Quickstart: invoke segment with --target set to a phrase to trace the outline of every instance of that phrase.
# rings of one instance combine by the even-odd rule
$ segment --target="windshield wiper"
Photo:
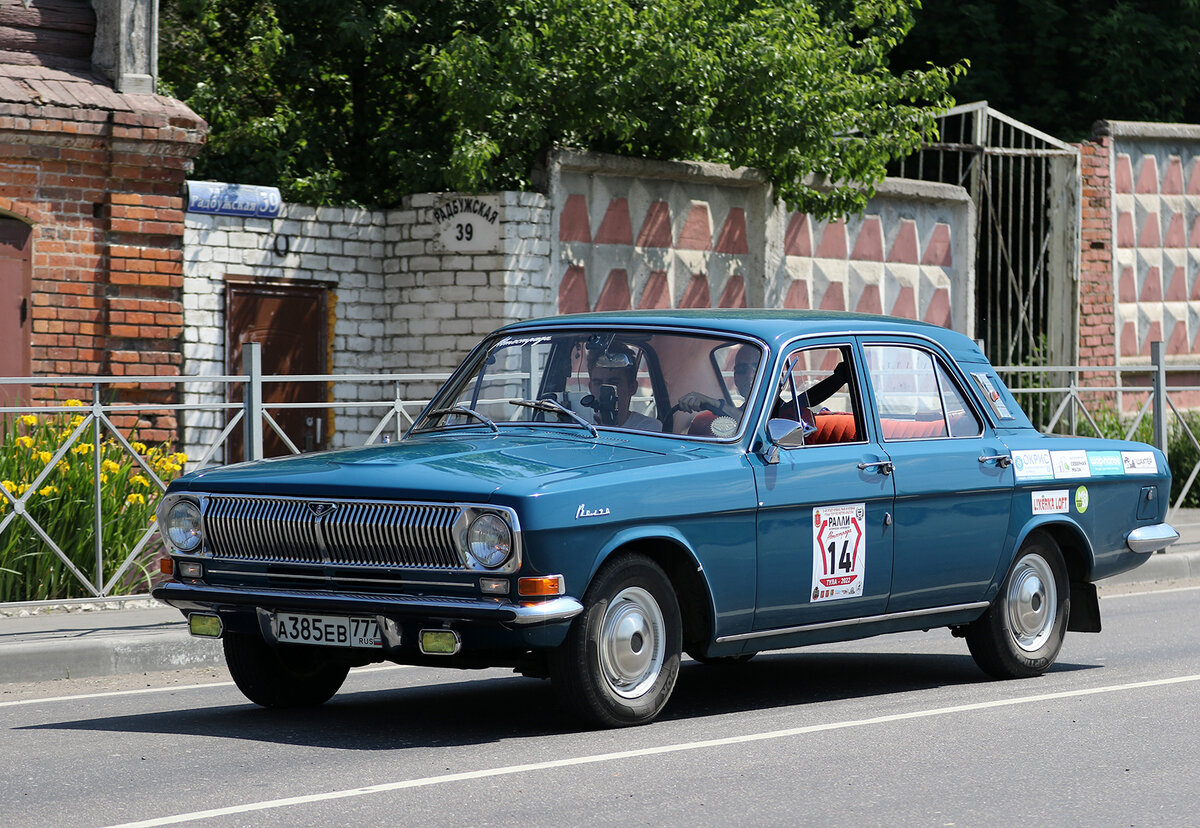
[[[547,398],[536,400],[512,399],[508,401],[514,405],[531,408],[541,411],[566,415],[591,432],[592,436],[598,438],[599,434],[597,428],[574,411],[553,399]]]
[[[490,427],[492,431],[498,434],[500,433],[498,426],[491,420],[474,409],[464,406],[456,406],[449,408],[440,408],[429,412],[430,416],[437,416],[455,414],[465,414],[473,417]]]

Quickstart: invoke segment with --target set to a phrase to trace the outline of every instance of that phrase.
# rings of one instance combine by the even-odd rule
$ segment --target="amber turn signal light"
[[[159,562],[160,573],[167,576],[172,576],[174,571],[174,561],[169,557],[162,557]]]
[[[518,594],[522,596],[556,596],[564,594],[565,589],[563,577],[559,575],[547,575],[549,576],[526,577],[520,578],[518,582]]]

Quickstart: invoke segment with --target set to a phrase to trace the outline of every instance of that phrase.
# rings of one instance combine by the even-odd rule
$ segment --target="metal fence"
[[[262,458],[264,429],[272,429],[292,454],[301,452],[272,415],[289,408],[316,408],[370,413],[379,419],[365,440],[366,445],[401,436],[429,400],[406,393],[411,388],[427,389],[446,380],[446,374],[262,375],[259,346],[247,346],[244,375],[145,378],[156,386],[177,386],[177,396],[186,399],[188,386],[220,384],[230,390],[241,387],[242,403],[130,404],[109,399],[111,386],[130,383],[130,377],[71,377],[0,379],[1,383],[64,389],[90,388],[90,399],[75,407],[58,404],[0,408],[5,421],[24,415],[40,416],[68,413],[76,419],[40,472],[18,492],[0,482],[0,504],[7,507],[0,523],[0,550],[6,533],[16,520],[24,521],[93,599],[113,597],[130,567],[153,556],[158,542],[152,520],[139,531],[136,542],[127,549],[109,550],[107,571],[101,533],[103,522],[100,447],[106,433],[150,482],[157,497],[168,484],[117,423],[136,415],[170,412],[184,425],[195,412],[220,412],[228,421],[187,465],[189,471],[213,465],[215,456],[236,428],[241,428],[248,458]],[[1177,511],[1200,473],[1200,444],[1171,395],[1181,392],[1200,392],[1200,386],[1170,386],[1161,342],[1154,344],[1150,366],[1010,366],[997,369],[1035,423],[1045,432],[1133,438],[1149,415],[1153,426],[1152,442],[1166,452],[1171,430],[1167,412],[1174,418],[1174,433],[1195,448],[1197,458],[1171,508]],[[94,562],[88,573],[63,550],[64,537],[54,538],[30,513],[29,504],[67,454],[83,442],[91,443]],[[265,403],[263,389],[274,383],[373,383],[381,388],[378,399],[311,403]],[[1172,371],[1200,373],[1200,366],[1171,366]]]

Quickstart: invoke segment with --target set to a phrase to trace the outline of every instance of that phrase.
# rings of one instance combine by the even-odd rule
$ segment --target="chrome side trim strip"
[[[986,609],[990,604],[986,601],[928,608],[859,618],[848,619],[782,628],[777,628],[718,637],[716,643],[735,642],[860,625],[954,612]]]
[[[1126,543],[1129,549],[1135,553],[1142,554],[1148,554],[1164,548],[1176,542],[1180,536],[1179,532],[1167,523],[1162,523],[1154,525],[1139,527],[1131,531],[1126,538]]]

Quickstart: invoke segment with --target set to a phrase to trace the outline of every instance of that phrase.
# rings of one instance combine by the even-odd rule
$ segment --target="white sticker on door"
[[[863,590],[866,556],[865,527],[865,503],[813,507],[813,560],[812,599],[813,603],[862,596]]]

